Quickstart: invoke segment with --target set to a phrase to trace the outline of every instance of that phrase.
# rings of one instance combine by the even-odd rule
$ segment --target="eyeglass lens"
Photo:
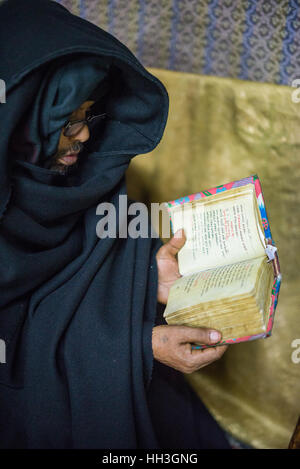
[[[85,121],[83,121],[81,122],[75,123],[70,125],[67,129],[65,129],[64,135],[68,137],[70,136],[74,136],[78,134],[83,128],[86,124]]]
[[[102,114],[93,116],[89,116],[87,120],[82,121],[71,124],[64,130],[64,135],[68,137],[72,136],[76,136],[83,128],[86,125],[91,126],[89,125],[93,125],[94,121],[98,121],[100,119],[105,119],[107,116],[106,112]]]

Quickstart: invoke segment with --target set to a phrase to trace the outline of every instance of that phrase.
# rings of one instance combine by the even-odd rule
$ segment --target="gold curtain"
[[[221,425],[235,437],[257,448],[287,448],[300,413],[300,363],[292,359],[292,353],[297,350],[291,345],[295,339],[300,339],[300,191],[300,103],[292,102],[293,87],[154,69],[148,69],[165,84],[170,96],[170,113],[164,137],[156,150],[150,154],[137,156],[131,164],[127,174],[129,196],[146,203],[167,201],[256,173],[260,178],[273,237],[277,245],[283,278],[272,337],[242,344],[231,345],[221,360],[191,375],[186,375],[187,379]]]

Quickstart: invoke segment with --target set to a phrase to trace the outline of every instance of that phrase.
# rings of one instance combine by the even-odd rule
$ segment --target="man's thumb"
[[[181,230],[177,230],[173,237],[166,243],[166,246],[168,250],[172,255],[176,255],[178,252],[184,245],[186,241],[186,237],[183,229],[179,229]]]
[[[184,240],[183,245],[186,239],[185,233],[183,228],[182,228],[178,230],[177,230],[174,235],[174,238],[182,240],[182,239]]]

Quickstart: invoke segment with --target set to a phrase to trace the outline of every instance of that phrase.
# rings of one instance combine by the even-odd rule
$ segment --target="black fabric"
[[[59,4],[46,0],[6,0],[0,7],[0,51],[1,77],[6,83],[6,104],[0,105],[0,289],[0,337],[6,341],[6,364],[0,365],[0,446],[6,448],[155,448],[160,446],[150,413],[147,392],[152,377],[153,359],[151,343],[152,329],[156,318],[157,270],[155,255],[162,242],[154,238],[97,238],[96,226],[100,218],[95,211],[100,202],[112,202],[119,216],[119,195],[126,195],[125,172],[133,155],[152,151],[162,138],[168,115],[168,95],[161,82],[145,70],[129,50],[115,38],[92,24],[71,14]],[[95,108],[107,112],[108,118],[95,127],[82,155],[78,169],[66,175],[47,169],[47,162],[57,145],[61,128],[68,115],[96,90],[95,96],[102,99],[95,104]],[[109,92],[103,98],[99,90],[109,80]],[[120,217],[119,225],[126,228],[128,221]]]
[[[154,360],[152,379],[147,393],[150,412],[152,417],[152,422],[156,432],[157,438],[161,447],[167,449],[231,449],[230,445],[225,436],[225,433],[212,417],[208,410],[190,386],[186,382],[183,375],[177,371]]]
[[[185,379],[183,374],[178,371],[159,362],[154,359],[153,365],[152,378],[149,386],[147,389],[147,396],[150,413],[157,439],[161,448],[170,449],[232,449],[230,445],[224,431],[218,424]],[[167,324],[163,316],[164,309],[164,305],[158,303],[155,325],[165,325]]]

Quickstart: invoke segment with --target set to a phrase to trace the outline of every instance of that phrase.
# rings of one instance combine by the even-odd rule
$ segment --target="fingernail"
[[[215,331],[211,331],[209,335],[210,337],[210,341],[213,342],[218,342],[221,338],[221,336],[219,332]]]
[[[178,238],[179,236],[179,238],[183,236],[182,235],[183,229],[178,229],[180,230],[177,230],[174,236],[174,237]]]

